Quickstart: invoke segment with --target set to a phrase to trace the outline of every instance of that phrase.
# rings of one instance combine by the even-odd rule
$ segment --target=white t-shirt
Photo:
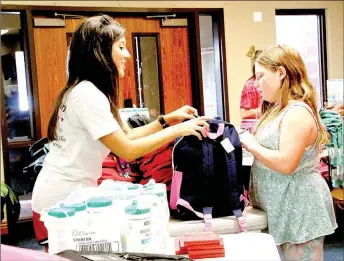
[[[66,198],[71,193],[83,187],[97,186],[97,180],[101,175],[102,162],[111,151],[97,139],[121,129],[118,123],[114,118],[110,109],[110,104],[106,96],[89,81],[82,81],[66,94],[60,107],[56,133],[57,139],[50,143],[50,150],[45,159],[43,167],[37,178],[33,191],[32,202],[32,209],[39,214],[42,209],[48,209]]]

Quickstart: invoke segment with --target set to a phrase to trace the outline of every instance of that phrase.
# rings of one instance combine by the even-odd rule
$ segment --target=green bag
[[[344,169],[344,149],[343,142],[344,136],[343,119],[340,114],[334,111],[322,110],[321,109],[320,114],[321,120],[331,137],[329,143],[326,145],[328,149],[328,155],[330,160],[330,164],[337,169],[338,175],[343,175]],[[338,180],[335,179],[334,182],[336,187],[340,186],[343,182],[342,179]]]
[[[5,204],[8,204],[9,206],[8,210],[7,217],[8,222],[16,223],[19,217],[20,213],[20,206],[19,199],[18,197],[10,187],[3,182],[1,182],[1,222],[4,218],[4,208]]]

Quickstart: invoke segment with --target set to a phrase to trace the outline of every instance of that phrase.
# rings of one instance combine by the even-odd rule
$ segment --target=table
[[[344,188],[334,188],[331,192],[332,197],[336,200],[340,201],[344,201]]]
[[[225,248],[225,252],[226,256],[223,258],[212,258],[198,259],[204,261],[222,260],[231,261],[260,261],[281,261],[274,239],[270,234],[260,233],[246,232],[248,233],[231,234],[221,235],[224,241]],[[174,242],[175,238],[171,236],[169,244],[170,250],[169,248],[170,254],[175,254],[174,249]]]
[[[170,237],[178,237],[184,234],[198,233],[204,231],[204,220],[194,220],[184,221],[172,218],[171,216],[169,223],[169,233]],[[246,224],[248,232],[260,232],[267,228],[267,217],[265,212],[251,207],[246,208]],[[214,218],[212,220],[212,231],[221,235],[234,234],[240,233],[240,229],[238,225],[238,222],[234,215],[233,216],[229,216]]]
[[[332,197],[334,202],[334,205],[338,207],[339,209],[344,210],[344,188],[334,188],[331,192]],[[336,217],[337,215],[337,210],[336,212]]]

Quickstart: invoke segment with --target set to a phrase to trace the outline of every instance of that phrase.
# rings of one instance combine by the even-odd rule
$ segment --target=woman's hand
[[[212,118],[206,116],[202,116],[202,117],[197,118],[186,121],[178,124],[172,127],[176,129],[179,134],[179,136],[187,136],[192,135],[196,136],[200,140],[202,140],[202,136],[206,138],[206,131],[208,130],[209,126],[207,122],[206,121],[211,119]]]
[[[240,139],[241,142],[243,146],[248,152],[252,152],[252,151],[255,147],[259,146],[259,144],[258,142],[252,134],[247,131],[246,131],[239,135]]]
[[[167,124],[171,125],[169,126],[177,124],[187,119],[194,119],[196,115],[197,117],[198,115],[198,113],[196,109],[188,105],[186,105],[170,113],[165,115],[164,118]]]

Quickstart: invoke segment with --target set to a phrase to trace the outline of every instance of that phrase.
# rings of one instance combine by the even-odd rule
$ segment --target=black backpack
[[[127,120],[127,122],[130,128],[135,128],[143,126],[149,123],[150,123],[149,117],[148,119],[145,115],[137,113],[136,113],[134,115],[130,116]]]
[[[209,121],[210,130],[208,136],[200,141],[196,136],[188,136],[180,138],[176,141],[172,155],[173,167],[174,171],[173,175],[170,202],[171,215],[179,219],[186,220],[191,220],[210,217],[220,217],[234,215],[238,218],[242,217],[242,211],[244,207],[244,202],[242,196],[244,189],[244,180],[240,175],[242,167],[242,148],[238,134],[234,126],[217,118]]]

